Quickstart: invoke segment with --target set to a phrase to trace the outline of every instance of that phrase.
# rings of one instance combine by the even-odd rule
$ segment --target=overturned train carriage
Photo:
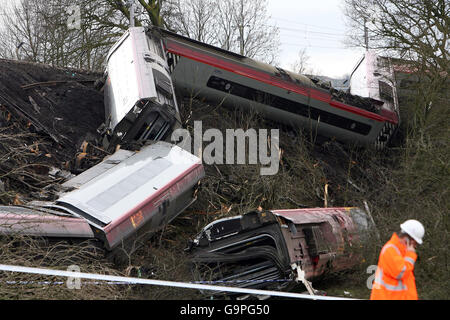
[[[64,183],[65,192],[54,202],[37,202],[22,206],[8,206],[0,207],[0,234],[13,235],[20,234],[61,239],[92,239],[99,243],[109,251],[122,246],[129,248],[138,247],[137,241],[143,240],[172,220],[196,199],[196,191],[199,180],[205,175],[200,159],[178,147],[165,142],[158,142],[144,147],[138,152],[119,150],[99,164]]]
[[[217,220],[206,226],[190,244],[188,250],[192,256],[193,270],[196,280],[242,287],[254,288],[277,289],[294,285],[298,275],[298,267],[305,272],[305,279],[310,280],[330,272],[344,271],[353,267],[361,261],[356,251],[351,249],[360,246],[375,229],[374,223],[364,210],[357,208],[313,208],[309,209],[274,210],[270,211],[255,211],[239,216]]]
[[[161,29],[172,78],[176,89],[184,95],[206,99],[212,102],[243,108],[253,108],[269,119],[294,127],[310,128],[327,137],[334,137],[340,141],[374,146],[379,149],[385,147],[397,128],[399,120],[398,111],[380,101],[356,96],[330,88],[326,90],[307,77],[297,74],[212,46]]]
[[[155,141],[168,139],[171,133],[180,124],[179,112],[172,82],[162,44],[161,37],[158,32],[148,32],[144,27],[133,27],[128,29],[110,50],[107,56],[107,65],[104,76],[105,116],[105,124],[100,128],[104,136],[104,146],[110,146],[135,141],[151,140]]]

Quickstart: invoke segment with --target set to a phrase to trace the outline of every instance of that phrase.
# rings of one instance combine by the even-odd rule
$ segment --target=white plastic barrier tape
[[[148,279],[106,275],[68,271],[37,268],[8,265],[0,265],[0,271],[4,271],[26,273],[54,276],[68,277],[72,278],[80,278],[116,282],[125,282],[131,284],[138,284],[176,287],[203,290],[218,291],[258,295],[263,295],[302,299],[325,300],[353,300],[347,298],[324,296],[319,296],[295,293],[243,288],[221,286],[198,284],[179,282]]]

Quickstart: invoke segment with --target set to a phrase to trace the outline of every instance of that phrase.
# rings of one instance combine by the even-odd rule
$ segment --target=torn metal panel
[[[270,211],[253,211],[241,216],[217,220],[206,226],[192,242],[189,248],[195,268],[195,273],[198,280],[229,282],[233,285],[256,288],[268,287],[277,288],[286,287],[295,283],[295,279],[302,278],[311,280],[330,271],[340,271],[348,269],[359,263],[358,257],[347,249],[363,240],[360,236],[374,228],[364,211],[358,208],[313,208],[310,209],[276,210]],[[295,276],[298,270],[302,270],[302,277]]]
[[[254,211],[241,216],[217,220],[206,226],[193,241],[188,249],[192,255],[192,261],[194,265],[194,277],[200,281],[219,281],[231,286],[258,288],[274,288],[284,287],[288,282],[277,282],[278,280],[291,279],[291,270],[288,249],[276,217],[269,211],[262,212]]]
[[[0,206],[0,234],[9,235],[14,235],[21,234],[33,236],[55,237],[62,238],[94,238],[93,232],[90,226],[84,219],[73,217],[56,215],[36,209],[12,206]]]
[[[367,214],[359,208],[313,208],[311,209],[275,210],[272,212],[277,216],[281,218],[280,222],[289,252],[291,261],[296,262],[301,262],[302,268],[306,273],[305,278],[310,279],[319,276],[328,271],[339,271],[347,269],[351,267],[357,263],[357,257],[349,255],[345,248],[351,247],[360,240],[360,235],[368,232],[372,226],[369,224]]]
[[[155,230],[168,223],[190,204],[195,200],[194,190],[198,182],[205,174],[200,159],[178,147],[164,142],[159,142],[145,147],[139,151],[117,163],[112,162],[110,158],[105,160],[98,176],[93,177],[92,172],[87,175],[86,183],[82,184],[78,189],[64,194],[56,201],[56,205],[66,208],[76,215],[84,218],[96,229],[100,231],[108,249],[115,247],[123,240],[145,225],[151,230]],[[107,169],[106,165],[114,165]],[[76,185],[69,181],[68,185]]]

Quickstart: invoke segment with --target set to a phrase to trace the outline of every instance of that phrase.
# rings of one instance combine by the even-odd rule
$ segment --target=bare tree
[[[345,0],[345,13],[349,20],[352,30],[359,30],[362,34],[367,29],[370,47],[393,51],[403,58],[424,62],[433,67],[445,70],[448,66],[449,15],[450,9],[448,2],[442,0]],[[353,42],[359,45],[363,45],[364,38],[353,32],[350,37]]]
[[[57,66],[66,66],[96,69],[100,69],[107,50],[130,25],[130,0],[21,0],[13,9],[3,9],[6,16],[5,30],[1,31],[0,42],[3,56],[51,64]],[[278,55],[279,41],[278,28],[266,24],[268,17],[266,9],[267,0],[134,0],[135,8],[135,25],[153,25],[176,31],[191,38],[251,57],[272,64]],[[80,23],[74,28],[68,24],[72,8],[78,8]]]
[[[417,94],[415,98],[414,122],[416,127],[421,128],[425,126],[432,105],[449,103],[443,95],[447,95],[449,66],[448,56],[449,48],[449,22],[450,10],[448,1],[444,0],[345,0],[345,12],[352,30],[349,39],[354,44],[380,50],[386,55],[400,58],[395,61],[415,76]],[[361,36],[366,32],[366,37]]]
[[[21,0],[15,6],[3,9],[4,17],[4,26],[0,34],[0,45],[4,49],[2,54],[3,58],[12,58],[50,64],[55,66],[72,67],[100,70],[107,49],[112,45],[119,34],[113,31],[115,27],[102,25],[90,18],[85,13],[99,12],[93,7],[89,7],[89,3],[82,3],[82,0],[32,0]],[[71,24],[71,20],[75,21],[75,24]]]
[[[176,0],[170,26],[174,30],[182,34],[197,40],[220,47],[226,50],[232,51],[248,57],[270,63],[274,62],[278,54],[279,42],[279,31],[277,27],[267,24],[268,17],[267,10],[267,0],[215,0],[211,1],[205,0]]]
[[[246,56],[269,63],[274,63],[278,54],[279,42],[279,30],[277,27],[268,25],[267,21],[269,17],[267,13],[267,0],[225,0],[230,2],[231,11],[224,14],[230,14],[233,18],[233,25],[231,26],[237,34],[239,52],[234,44],[230,49]]]
[[[170,27],[175,31],[180,33],[190,38],[207,43],[214,43],[214,33],[212,32],[215,28],[215,19],[217,15],[217,8],[214,3],[208,0],[194,0],[190,1],[177,0],[173,3],[175,10]]]
[[[291,65],[291,70],[296,73],[303,74],[307,73],[311,73],[310,70],[309,65],[308,63],[310,58],[307,52],[306,48],[304,48],[298,52],[298,58]]]
[[[28,60],[34,61],[38,61],[38,57],[41,47],[43,41],[40,36],[41,31],[43,27],[43,23],[39,19],[36,14],[40,9],[38,5],[32,1],[28,0],[23,0],[18,5],[11,7],[5,7],[2,11],[4,26],[0,40],[0,44],[4,49],[4,53],[5,57],[13,57],[18,59],[22,57]]]
[[[90,4],[92,10],[87,13],[89,18],[101,25],[125,30],[129,27],[130,13],[130,7],[132,1],[135,5],[135,26],[150,25],[167,28],[171,28],[166,20],[173,20],[170,16],[175,5],[171,3],[177,0],[83,0],[84,5]]]

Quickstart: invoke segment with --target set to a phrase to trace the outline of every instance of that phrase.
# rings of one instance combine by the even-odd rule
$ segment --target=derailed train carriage
[[[172,79],[176,88],[183,95],[201,98],[216,103],[243,108],[252,108],[271,120],[294,127],[311,128],[321,135],[327,137],[333,137],[341,141],[373,146],[379,149],[384,148],[394,134],[399,123],[399,115],[397,110],[382,101],[369,98],[364,98],[330,88],[324,88],[318,84],[316,80],[256,61],[247,57],[190,39],[168,31],[154,29],[149,34],[157,32],[161,34],[165,50],[169,57],[168,61]]]
[[[205,227],[190,244],[188,248],[193,264],[193,271],[197,281],[250,288],[279,289],[295,286],[300,274],[308,281],[315,279],[328,273],[348,270],[360,263],[361,259],[358,250],[373,235],[377,235],[374,223],[369,214],[358,207],[343,208],[318,208],[260,211],[252,211],[240,216],[216,220]]]
[[[55,201],[36,201],[18,206],[0,206],[0,235],[26,235],[36,237],[43,237],[49,240],[69,239],[76,241],[88,240],[115,254],[121,251],[116,248],[131,252],[156,231],[168,224],[196,200],[196,192],[199,180],[204,177],[204,170],[199,158],[174,145],[162,141],[143,147],[137,152],[120,149],[97,165],[68,180],[60,186],[61,191]]]
[[[100,129],[104,137],[104,146],[111,148],[118,144],[136,141],[153,141],[164,140],[169,142],[171,133],[180,125],[179,111],[167,62],[167,57],[164,52],[161,36],[158,32],[148,32],[144,27],[130,27],[109,51],[106,59],[107,65],[104,76],[105,122]]]

